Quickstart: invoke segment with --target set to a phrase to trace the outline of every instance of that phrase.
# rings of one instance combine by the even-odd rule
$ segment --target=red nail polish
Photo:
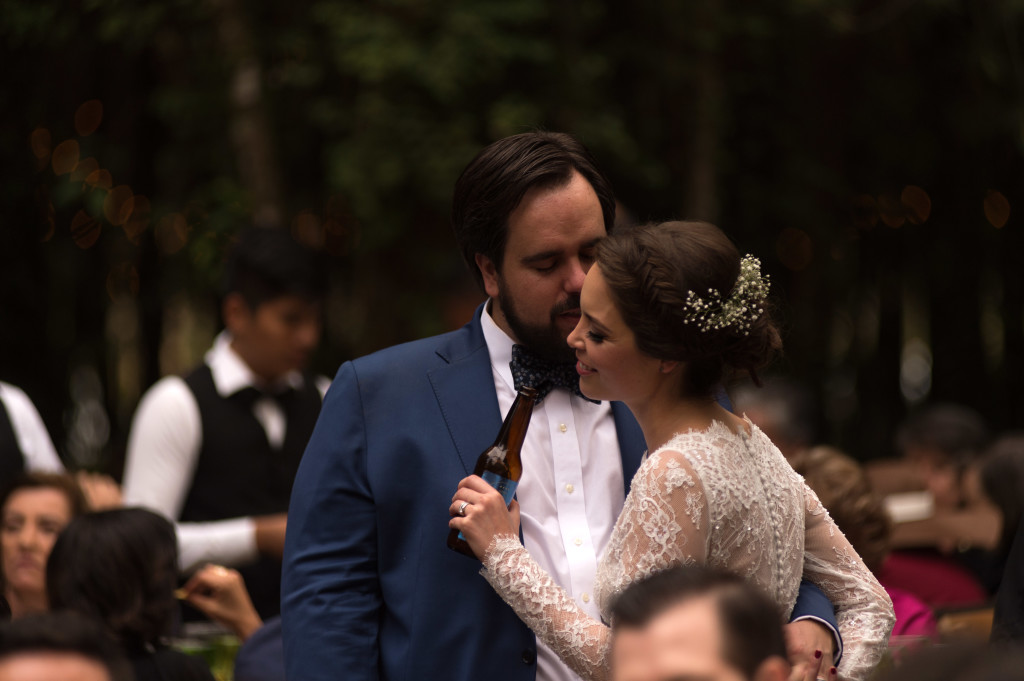
[[[818,650],[815,650],[814,655],[815,659],[820,659],[822,655],[822,651]]]
[[[837,670],[834,666],[830,668],[830,674],[834,676],[837,674]]]

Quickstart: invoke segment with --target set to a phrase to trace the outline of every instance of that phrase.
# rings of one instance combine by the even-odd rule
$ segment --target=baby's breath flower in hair
[[[695,323],[702,332],[717,331],[730,328],[745,336],[749,334],[751,326],[764,313],[764,307],[770,286],[769,275],[761,275],[759,259],[749,254],[742,258],[738,278],[731,294],[723,301],[720,292],[709,288],[706,297],[702,297],[689,290],[683,307],[685,324]]]

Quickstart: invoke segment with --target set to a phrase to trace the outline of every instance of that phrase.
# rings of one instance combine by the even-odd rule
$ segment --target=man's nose
[[[587,270],[583,263],[578,258],[572,260],[569,265],[569,270],[567,273],[565,283],[565,291],[573,293],[578,293],[582,290],[582,286],[585,278]]]

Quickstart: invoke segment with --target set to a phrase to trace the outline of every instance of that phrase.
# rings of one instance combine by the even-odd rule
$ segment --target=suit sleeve
[[[809,580],[805,579],[801,582],[797,600],[793,608],[790,618],[790,622],[809,619],[817,621],[831,632],[835,645],[833,659],[833,664],[838,666],[842,658],[843,644],[839,630],[834,607],[822,590]]]
[[[378,642],[381,602],[377,563],[377,518],[367,470],[367,444],[358,380],[352,363],[343,364],[327,396],[299,469],[292,492],[283,563],[282,592],[282,614],[287,678],[309,681],[337,679],[339,674],[352,681],[378,679]]]

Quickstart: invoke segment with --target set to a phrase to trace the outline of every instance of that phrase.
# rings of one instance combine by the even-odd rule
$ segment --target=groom
[[[394,347],[342,365],[328,394],[298,474],[292,496],[285,550],[282,602],[288,678],[304,681],[333,678],[404,680],[431,678],[498,681],[566,680],[575,678],[478,576],[480,564],[445,548],[449,502],[459,480],[473,470],[477,456],[492,441],[514,397],[510,360],[515,342],[552,361],[573,360],[565,339],[579,319],[579,293],[598,241],[615,222],[612,189],[585,148],[567,134],[527,133],[500,140],[485,148],[465,169],[454,188],[453,224],[464,258],[490,299],[466,326],[455,332]],[[645,448],[639,428],[623,404],[589,402],[570,389],[554,389],[535,409],[523,453],[524,472],[518,489],[524,542],[534,557],[585,611],[601,616],[592,597],[596,566]],[[832,647],[828,637],[806,649]]]

